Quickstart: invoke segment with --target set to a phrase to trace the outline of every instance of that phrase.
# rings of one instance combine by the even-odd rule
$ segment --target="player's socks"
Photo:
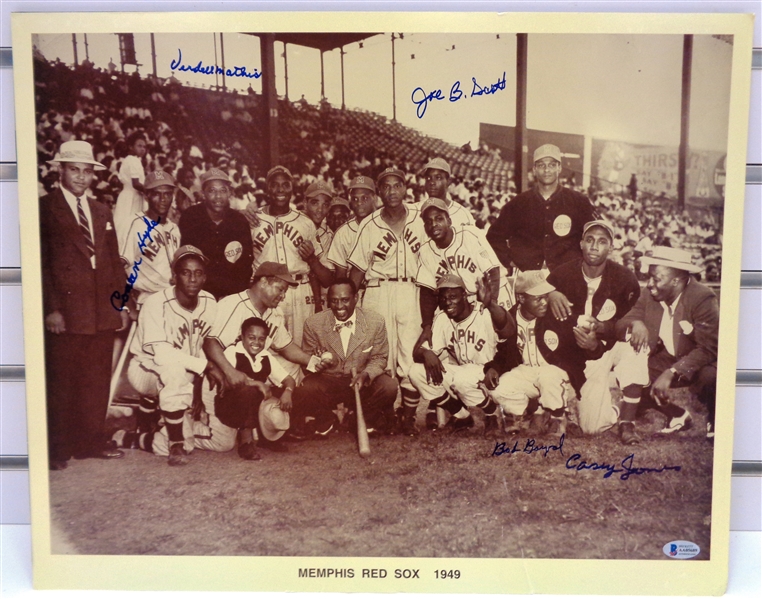
[[[162,415],[164,419],[170,444],[184,441],[183,426],[184,410],[179,410],[170,412],[168,411],[162,410]]]
[[[420,401],[420,394],[416,391],[412,391],[405,388],[401,389],[402,403],[404,407],[417,408]]]
[[[497,409],[497,405],[492,399],[488,397],[481,403],[476,406],[483,410],[485,415],[490,416],[495,414]]]
[[[428,405],[426,411],[425,420],[426,428],[431,430],[438,429],[438,422],[436,410],[437,406],[436,400],[431,400]]]
[[[638,401],[628,401],[629,397],[625,396],[625,400],[621,405],[619,418],[620,422],[631,422],[635,420],[637,413],[638,405]],[[637,399],[639,400],[639,395]]]
[[[149,432],[155,428],[158,414],[157,413],[158,403],[157,398],[142,396],[140,398],[139,407],[136,418],[137,422],[137,430],[140,432]]]
[[[457,418],[466,418],[469,414],[461,400],[448,394],[445,394],[436,400],[438,406]]]

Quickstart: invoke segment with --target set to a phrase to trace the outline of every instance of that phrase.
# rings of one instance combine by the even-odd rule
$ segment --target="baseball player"
[[[555,289],[545,280],[541,271],[520,272],[516,281],[517,304],[511,308],[510,313],[516,324],[516,332],[500,345],[494,360],[485,366],[485,384],[494,399],[513,420],[524,416],[531,401],[539,404],[531,419],[530,431],[534,434],[546,433],[547,413],[551,418],[551,432],[562,434],[566,429],[566,407],[574,392],[566,372],[556,362],[562,363],[568,354],[554,352],[562,342],[557,331],[546,327],[554,321],[545,317],[548,311],[548,294]],[[568,346],[568,340],[562,344]]]
[[[451,171],[449,164],[442,158],[436,157],[428,162],[423,168],[420,173],[425,177],[425,188],[428,198],[422,200],[419,207],[421,208],[426,199],[438,198],[442,200],[446,206],[453,226],[458,229],[464,226],[475,226],[475,221],[473,216],[467,208],[452,199],[449,195],[448,190]]]
[[[634,305],[640,294],[640,287],[634,273],[607,258],[613,249],[614,231],[606,221],[596,220],[585,224],[581,241],[582,259],[569,262],[555,269],[548,277],[548,282],[556,288],[549,296],[550,310],[561,325],[573,332],[575,342],[568,350],[577,354],[578,359],[569,361],[565,369],[580,398],[579,409],[579,425],[584,433],[594,434],[602,432],[616,424],[620,410],[613,403],[609,386],[609,374],[613,368],[627,400],[629,394],[634,402],[640,398],[640,385],[647,384],[646,353],[640,356],[639,373],[632,363],[626,367],[623,358],[629,356],[629,352],[622,353],[624,342],[616,343],[615,325]]]
[[[147,211],[135,214],[120,252],[121,258],[128,276],[132,275],[136,264],[139,269],[139,275],[133,284],[133,288],[140,292],[137,301],[139,307],[150,294],[170,287],[172,272],[171,266],[172,258],[180,246],[181,235],[179,227],[168,219],[168,214],[175,196],[177,186],[172,176],[163,171],[153,171],[146,176],[144,188],[148,205]]]
[[[285,265],[297,285],[288,287],[282,307],[286,328],[297,345],[301,344],[303,323],[309,315],[314,313],[314,298],[309,276],[311,271],[320,272],[320,276],[331,276],[330,271],[321,265],[319,259],[323,251],[317,240],[315,224],[304,214],[293,209],[290,205],[293,192],[292,174],[284,166],[275,166],[267,173],[268,205],[258,213],[260,222],[251,232],[255,255],[254,272],[264,263],[273,262]]]
[[[199,248],[187,245],[179,248],[174,255],[172,265],[176,284],[147,298],[139,314],[137,331],[130,348],[134,356],[128,369],[128,380],[142,396],[158,396],[158,404],[164,420],[164,427],[157,432],[126,433],[120,430],[113,438],[121,447],[137,447],[168,458],[169,466],[181,466],[188,462],[187,454],[195,447],[203,447],[204,443],[197,443],[189,416],[193,398],[194,379],[214,369],[202,352],[203,343],[210,332],[216,316],[216,301],[210,293],[202,290],[206,277],[205,269],[208,261]]]
[[[356,243],[347,260],[351,266],[350,277],[358,288],[365,281],[366,288],[362,307],[377,312],[384,317],[389,337],[389,370],[399,376],[403,405],[414,410],[420,397],[407,376],[413,362],[412,353],[421,331],[420,311],[414,308],[419,305],[418,288],[414,282],[418,267],[418,253],[426,238],[418,208],[404,202],[406,191],[405,174],[401,171],[391,167],[383,171],[376,180],[384,206],[364,219],[359,226]]]
[[[349,205],[354,217],[342,225],[336,230],[330,247],[325,254],[324,263],[334,270],[336,278],[343,278],[347,276],[350,268],[347,259],[355,245],[360,224],[364,218],[373,213],[376,208],[377,197],[374,182],[368,177],[361,175],[353,179],[348,187],[350,201]]]
[[[558,266],[568,261],[581,258],[580,243],[584,224],[597,219],[592,203],[584,195],[560,185],[559,179],[562,168],[560,148],[551,144],[545,144],[534,151],[534,165],[533,170],[536,183],[535,187],[518,195],[504,206],[498,218],[488,231],[486,237],[503,265],[512,273],[515,266],[522,271],[546,269],[551,272]]]
[[[323,249],[327,249],[330,245],[333,232],[328,226],[326,218],[330,204],[334,195],[334,191],[330,184],[319,180],[307,187],[304,194],[303,212],[311,219],[316,228],[316,238]]]
[[[457,274],[447,273],[440,277],[437,286],[442,310],[434,319],[431,344],[418,347],[414,354],[415,363],[411,368],[409,377],[423,398],[431,401],[453,415],[446,427],[453,432],[473,427],[473,418],[463,405],[480,407],[485,412],[485,435],[498,432],[497,406],[482,385],[485,374],[484,366],[495,357],[499,337],[504,338],[515,333],[515,323],[506,310],[493,301],[491,287],[482,279],[477,279],[477,298],[482,307],[477,307],[469,302],[465,281]],[[414,413],[404,413],[403,433],[414,434]]]
[[[352,212],[349,202],[345,199],[337,196],[333,198],[328,208],[328,213],[326,216],[326,223],[331,233],[332,238],[338,229],[352,217]],[[329,246],[330,244],[324,246],[321,242],[325,251]]]

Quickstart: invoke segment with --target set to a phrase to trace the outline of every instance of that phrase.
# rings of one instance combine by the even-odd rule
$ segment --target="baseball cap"
[[[522,293],[535,296],[543,295],[554,291],[556,288],[546,281],[541,271],[537,270],[533,271],[525,271],[519,273],[515,284],[515,294]]]
[[[450,288],[461,288],[466,289],[466,285],[461,277],[454,274],[448,273],[443,275],[437,283],[437,289]]]
[[[217,168],[211,168],[201,176],[200,181],[203,188],[205,183],[211,180],[220,180],[225,182],[230,183],[230,180],[227,174],[223,171]]]
[[[405,174],[400,170],[394,167],[389,167],[380,173],[376,180],[376,184],[379,185],[382,179],[387,176],[392,175],[397,177],[401,179],[404,184],[405,182]]]
[[[254,274],[254,278],[265,277],[276,277],[295,287],[299,285],[297,282],[290,274],[286,265],[273,262],[263,262],[257,269]]]
[[[329,210],[334,207],[337,206],[342,206],[347,208],[351,210],[351,207],[349,203],[346,199],[339,197],[334,197],[329,206]]]
[[[61,144],[59,151],[52,160],[47,162],[51,164],[57,164],[65,162],[74,162],[94,165],[94,170],[106,170],[107,167],[94,159],[93,150],[92,146],[89,142],[78,140],[71,140]]]
[[[330,184],[321,180],[319,180],[309,185],[306,190],[304,195],[307,198],[315,197],[319,195],[326,195],[332,198],[334,194],[334,192]]]
[[[285,167],[280,165],[276,165],[270,169],[267,173],[266,178],[266,183],[274,176],[278,174],[282,174],[286,176],[292,181],[293,177],[289,170]]]
[[[604,229],[608,234],[612,242],[615,236],[613,228],[610,224],[603,220],[596,220],[588,222],[584,225],[583,230],[583,238],[588,230],[596,226]]]
[[[421,170],[418,174],[424,175],[428,169],[437,169],[446,172],[450,177],[451,173],[451,169],[448,163],[442,158],[437,157],[430,160]]]
[[[556,145],[550,144],[544,144],[535,150],[534,154],[533,163],[544,158],[549,157],[561,162],[562,156],[560,149]]]
[[[260,430],[267,441],[275,441],[281,438],[289,428],[290,424],[289,414],[281,409],[279,400],[273,398],[269,398],[260,403],[259,412],[259,418]]]
[[[194,246],[190,245],[183,245],[177,249],[174,255],[172,260],[171,267],[174,268],[177,262],[184,257],[189,255],[193,255],[199,257],[206,265],[209,261],[207,257],[206,257],[200,249]]]
[[[421,218],[429,208],[436,208],[449,214],[449,210],[447,206],[443,199],[431,197],[424,202],[421,207],[420,212]]]
[[[351,182],[348,189],[349,190],[363,188],[361,189],[366,189],[376,194],[376,188],[372,179],[368,177],[360,175],[354,178]]]
[[[159,170],[150,172],[146,176],[144,185],[144,189],[149,190],[163,185],[167,185],[173,187],[177,187],[173,177],[164,171]]]

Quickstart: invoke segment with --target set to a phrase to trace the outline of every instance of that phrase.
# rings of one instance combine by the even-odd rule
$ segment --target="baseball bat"
[[[371,455],[369,438],[361,404],[360,392],[357,386],[353,386],[355,395],[356,407],[357,431],[358,447],[360,456],[365,458]],[[352,372],[353,378],[357,376],[356,368],[352,368]]]
[[[107,413],[111,407],[116,391],[120,376],[127,358],[130,351],[130,346],[137,329],[137,321],[132,321],[128,336],[123,348],[119,359],[111,378],[107,408]]]

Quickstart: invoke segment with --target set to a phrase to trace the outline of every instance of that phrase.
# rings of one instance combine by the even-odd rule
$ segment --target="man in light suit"
[[[296,436],[303,432],[305,417],[314,417],[314,431],[318,437],[325,437],[333,428],[335,421],[334,410],[340,402],[347,406],[355,406],[354,388],[359,387],[363,411],[369,431],[390,431],[394,423],[393,405],[397,395],[399,383],[386,372],[389,348],[386,327],[382,316],[372,311],[357,308],[358,298],[357,288],[349,278],[339,278],[328,288],[328,304],[330,308],[307,318],[304,325],[303,348],[307,353],[322,356],[322,360],[330,365],[319,373],[307,375],[293,395],[293,419]]]
[[[689,411],[670,402],[667,391],[671,388],[690,385],[708,409],[707,438],[713,438],[715,402],[719,315],[717,298],[709,288],[696,281],[691,275],[699,270],[691,261],[691,253],[681,249],[657,246],[653,251],[653,255],[642,259],[649,267],[649,281],[633,308],[615,326],[618,339],[625,340],[628,332],[630,345],[634,351],[647,351],[650,386],[644,389],[640,401],[640,411],[653,406],[667,416],[667,425],[661,433],[673,433],[690,428],[692,419]],[[620,436],[624,442],[634,433],[633,421],[638,411],[638,402],[628,402],[626,397],[620,415]]]
[[[126,283],[124,270],[121,265],[113,222],[108,208],[85,196],[93,180],[95,170],[105,170],[105,166],[94,160],[92,147],[88,142],[74,140],[63,143],[59,152],[50,163],[59,166],[60,188],[40,199],[41,254],[45,321],[45,354],[49,456],[50,470],[63,470],[70,458],[119,458],[125,454],[106,444],[104,427],[108,400],[115,331],[125,329],[129,323],[127,311],[123,309],[131,287]]]

